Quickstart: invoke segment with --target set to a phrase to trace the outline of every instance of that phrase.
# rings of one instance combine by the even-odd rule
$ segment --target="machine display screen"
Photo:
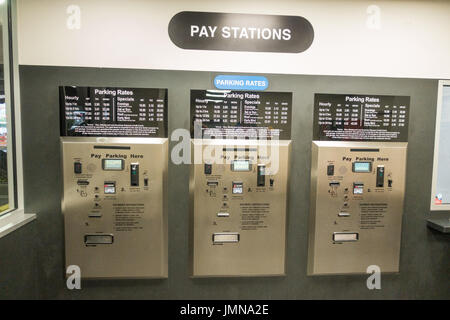
[[[247,171],[251,171],[251,166],[250,161],[246,160],[237,160],[232,162],[231,169],[233,171],[243,172]]]
[[[124,160],[122,159],[104,159],[103,158],[102,163],[103,170],[115,170],[119,171],[124,169]]]
[[[353,172],[360,173],[370,173],[372,170],[372,162],[354,162],[353,165]]]

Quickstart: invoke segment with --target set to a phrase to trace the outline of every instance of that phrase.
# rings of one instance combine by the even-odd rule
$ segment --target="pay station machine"
[[[316,94],[314,108],[314,140],[312,145],[311,202],[309,225],[308,275],[347,274],[366,273],[368,267],[374,265],[379,267],[382,272],[398,272],[404,195],[407,148],[409,97],[400,96],[344,95]]]
[[[191,109],[192,151],[194,162],[191,166],[190,188],[191,196],[191,245],[192,273],[193,277],[232,276],[272,276],[285,275],[286,228],[287,190],[289,173],[290,133],[292,93],[227,91],[222,92],[201,90],[191,90]]]
[[[63,182],[62,212],[64,216],[66,266],[79,266],[82,278],[167,278],[167,177],[168,155],[167,126],[167,89],[96,88],[90,87],[60,87],[61,115],[61,139]]]

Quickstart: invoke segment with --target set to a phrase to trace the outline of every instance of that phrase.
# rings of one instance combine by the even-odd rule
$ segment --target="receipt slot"
[[[191,165],[190,186],[191,207],[190,226],[191,271],[192,277],[228,277],[285,276],[287,201],[287,192],[289,176],[291,93],[206,92],[198,90],[191,92],[192,101],[191,110],[192,118],[202,124],[197,126],[205,137],[209,133],[226,133],[238,138],[222,139],[197,138],[191,140],[193,161]],[[254,138],[261,131],[270,136],[268,140]],[[271,134],[278,134],[282,139],[271,139]],[[243,139],[242,132],[249,134],[250,139]],[[273,127],[274,131],[266,131],[267,127]],[[265,118],[268,122],[260,122]]]
[[[74,91],[70,88],[65,91],[62,105],[64,118],[61,134],[61,151],[63,182],[62,212],[64,217],[66,267],[73,265],[80,267],[82,279],[143,278],[168,278],[167,180],[168,160],[168,139],[157,137],[93,137],[69,136],[71,130],[78,130],[93,136],[108,126],[103,123],[99,127],[95,121],[85,123],[82,128],[76,128],[71,117],[74,106],[69,98],[79,97],[76,108],[89,111],[90,99],[83,98],[87,96],[85,87]],[[142,133],[143,127],[154,125],[153,130],[158,132],[156,123],[141,123],[137,126],[132,126],[127,120],[126,130],[134,134]],[[122,123],[118,121],[108,128],[109,135],[119,128]],[[100,95],[99,101],[110,101],[118,96]],[[134,100],[140,101],[135,93]],[[117,112],[111,109],[107,114]],[[120,99],[110,104],[114,106]],[[123,116],[120,112],[114,117]],[[90,88],[88,92],[92,92],[95,88]],[[92,95],[91,100],[95,99],[96,95]],[[132,110],[133,105],[128,107]]]
[[[315,119],[317,128],[312,146],[311,195],[309,225],[308,275],[355,274],[366,274],[367,268],[372,265],[378,266],[382,272],[389,273],[399,272],[399,262],[407,151],[407,113],[402,117],[391,117],[403,113],[391,111],[408,111],[409,99],[394,99],[387,96],[369,97],[380,100],[376,103],[365,103],[367,97],[361,96],[362,102],[348,101],[355,96],[320,95],[316,100],[316,110]],[[350,126],[335,126],[346,109],[356,119],[363,119],[363,123],[358,122]],[[323,123],[323,113],[327,113],[327,118],[332,119],[331,124]],[[371,141],[350,141],[359,139]],[[405,118],[404,122],[396,121]],[[381,139],[386,141],[372,141]],[[340,139],[349,141],[336,141]]]

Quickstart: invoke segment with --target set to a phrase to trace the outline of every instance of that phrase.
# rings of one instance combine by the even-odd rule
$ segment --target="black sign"
[[[170,38],[174,44],[183,49],[210,50],[235,51],[300,53],[308,49],[312,44],[314,37],[314,31],[310,22],[301,16],[290,16],[243,14],[225,13],[193,12],[183,11],[177,14],[171,19],[168,29]]]
[[[406,142],[408,139],[408,125],[410,96],[366,95],[340,94],[316,94],[314,105],[314,140],[335,141],[379,141]]]
[[[289,140],[291,137],[291,123],[292,93],[284,92],[236,91],[203,90],[191,90],[191,136],[195,138],[201,138],[232,139],[236,138],[243,139],[272,139]]]
[[[123,88],[88,87],[64,86],[60,88],[60,104],[61,136],[108,137],[168,137],[167,89]]]

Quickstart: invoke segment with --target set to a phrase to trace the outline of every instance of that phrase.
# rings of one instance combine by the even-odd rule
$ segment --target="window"
[[[438,100],[436,120],[435,147],[433,169],[432,191],[431,200],[431,210],[450,210],[450,168],[449,164],[450,160],[450,81],[439,81]]]

